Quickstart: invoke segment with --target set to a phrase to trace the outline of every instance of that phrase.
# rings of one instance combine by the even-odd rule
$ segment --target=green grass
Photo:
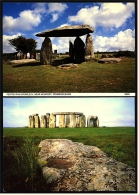
[[[77,68],[68,70],[64,69],[59,69],[54,66],[46,66],[42,65],[38,62],[27,63],[25,64],[9,65],[4,62],[3,65],[3,91],[6,92],[52,92],[50,93],[59,92],[66,92],[77,93],[82,92],[86,93],[95,92],[111,92],[109,93],[116,92],[135,92],[136,87],[135,84],[135,58],[126,58],[125,60],[115,64],[103,64],[96,62],[85,62],[77,66]],[[68,61],[68,58],[63,59],[61,58],[54,61],[60,64]]]
[[[76,142],[81,142],[87,145],[97,146],[111,157],[119,161],[127,164],[132,167],[136,167],[135,132],[135,127],[108,127],[104,128],[40,128],[36,129],[28,128],[3,128],[4,152],[4,190],[7,192],[43,192],[48,191],[51,187],[43,178],[40,168],[37,163],[38,150],[38,145],[41,140],[48,139],[69,139]]]

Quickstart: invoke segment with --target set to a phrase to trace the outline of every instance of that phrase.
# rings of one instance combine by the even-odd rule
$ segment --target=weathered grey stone
[[[49,120],[49,128],[55,128],[56,126],[56,116],[52,114],[51,113]]]
[[[32,117],[31,124],[31,128],[35,128],[35,119],[33,115]]]
[[[35,128],[39,128],[40,126],[40,120],[38,115],[36,115],[34,116],[35,124]]]
[[[86,61],[90,60],[95,57],[94,54],[94,49],[92,36],[89,34],[88,34],[86,38],[85,54],[85,60],[88,60]]]
[[[65,126],[65,115],[60,115],[59,118],[59,128],[65,128],[66,124]]]
[[[70,127],[70,116],[68,115],[64,115],[66,116],[65,121],[66,119],[66,127]]]
[[[86,123],[86,119],[85,115],[81,115],[83,116],[80,116],[80,127],[85,127]]]
[[[85,45],[81,38],[77,37],[76,38],[74,42],[74,55],[75,63],[81,64],[80,63],[84,62],[85,58],[84,59],[85,51],[84,47]]]
[[[46,113],[46,127],[49,128],[49,123],[50,113]]]
[[[107,154],[102,151],[98,148],[94,146],[90,146],[64,139],[47,139],[40,142],[39,146],[40,150],[38,157],[38,162],[41,168],[44,177],[48,183],[53,184],[49,190],[58,192],[59,191],[64,191],[73,192],[79,191],[83,192],[88,191],[93,192],[97,191],[106,192],[108,191],[111,192],[115,191],[120,192],[136,192],[136,175],[135,169],[123,163],[119,162],[114,159],[107,156]]]
[[[119,58],[102,58],[97,61],[100,63],[118,63],[123,59]]]
[[[41,128],[46,128],[46,117],[47,116],[43,115],[41,117]]]
[[[72,114],[71,115],[70,127],[72,128],[76,127],[76,115]]]
[[[32,116],[31,115],[29,116],[28,127],[31,128],[32,120]]]
[[[98,127],[99,123],[98,118],[97,116],[89,115],[87,119],[87,127]]]
[[[94,32],[94,29],[88,25],[76,25],[72,26],[65,26],[49,30],[36,34],[36,36],[43,37],[71,37],[82,36],[86,34]]]
[[[72,42],[70,40],[69,42],[69,51],[70,61],[73,62],[74,62],[74,46]]]
[[[56,115],[62,115],[60,114],[65,115],[83,115],[83,113],[79,112],[54,112],[51,114]]]
[[[52,53],[53,55],[52,48],[52,44],[50,38],[46,37],[43,42],[42,44],[40,56],[40,61],[42,65],[51,65],[52,63]]]

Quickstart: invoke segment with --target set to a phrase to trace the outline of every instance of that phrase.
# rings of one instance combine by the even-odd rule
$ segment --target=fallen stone
[[[56,67],[62,69],[71,68],[77,68],[77,64],[75,64],[69,63],[71,64],[65,64],[59,65]]]
[[[38,162],[42,170],[43,175],[47,183],[54,185],[48,190],[53,191],[82,191],[80,192],[87,191],[116,191],[121,192],[119,191],[136,192],[135,177],[135,169],[123,163],[119,162],[114,159],[109,157],[102,151],[98,148],[94,146],[90,146],[75,142],[65,139],[47,139],[40,142],[39,146],[40,150],[38,157]]]
[[[100,63],[118,63],[123,59],[117,58],[102,58],[97,61]]]
[[[82,36],[86,34],[94,32],[94,29],[88,25],[77,25],[73,26],[66,26],[53,29],[38,33],[37,35],[36,33],[36,36],[43,37],[71,37]]]
[[[15,64],[24,63],[35,62],[37,60],[33,59],[22,59],[20,60],[12,60],[7,63],[11,64]]]

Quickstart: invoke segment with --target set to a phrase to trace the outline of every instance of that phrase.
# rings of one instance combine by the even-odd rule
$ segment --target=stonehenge
[[[74,45],[69,39],[69,50],[70,62],[74,62],[78,64],[79,64],[85,61],[88,61],[95,57],[94,54],[93,40],[91,35],[88,33],[93,33],[94,31],[94,29],[88,25],[76,25],[74,26],[66,26],[53,29],[49,30],[36,34],[36,36],[41,37],[45,37],[44,41],[43,41],[41,49],[40,60],[41,64],[45,65],[49,64],[50,66],[52,63],[52,43],[49,37],[76,37],[74,41]],[[86,40],[86,44],[84,44],[84,43],[80,37],[81,36],[86,35],[87,33]]]
[[[55,112],[51,113],[46,113],[46,115],[41,115],[41,117],[39,117],[39,114],[35,114],[29,115],[28,126],[28,128],[57,128],[55,127],[64,128],[71,128],[82,127],[86,127],[86,117],[83,113],[79,112]],[[97,116],[89,115],[87,118],[87,127],[99,127],[99,120]],[[58,127],[57,125],[58,122]]]

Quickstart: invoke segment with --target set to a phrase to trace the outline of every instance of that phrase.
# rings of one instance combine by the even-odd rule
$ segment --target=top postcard
[[[53,3],[45,2],[2,2],[3,26],[3,93],[58,93],[56,94],[85,93],[91,94],[98,93],[136,93],[136,35],[135,31],[136,25],[136,2],[79,2],[58,2]]]

